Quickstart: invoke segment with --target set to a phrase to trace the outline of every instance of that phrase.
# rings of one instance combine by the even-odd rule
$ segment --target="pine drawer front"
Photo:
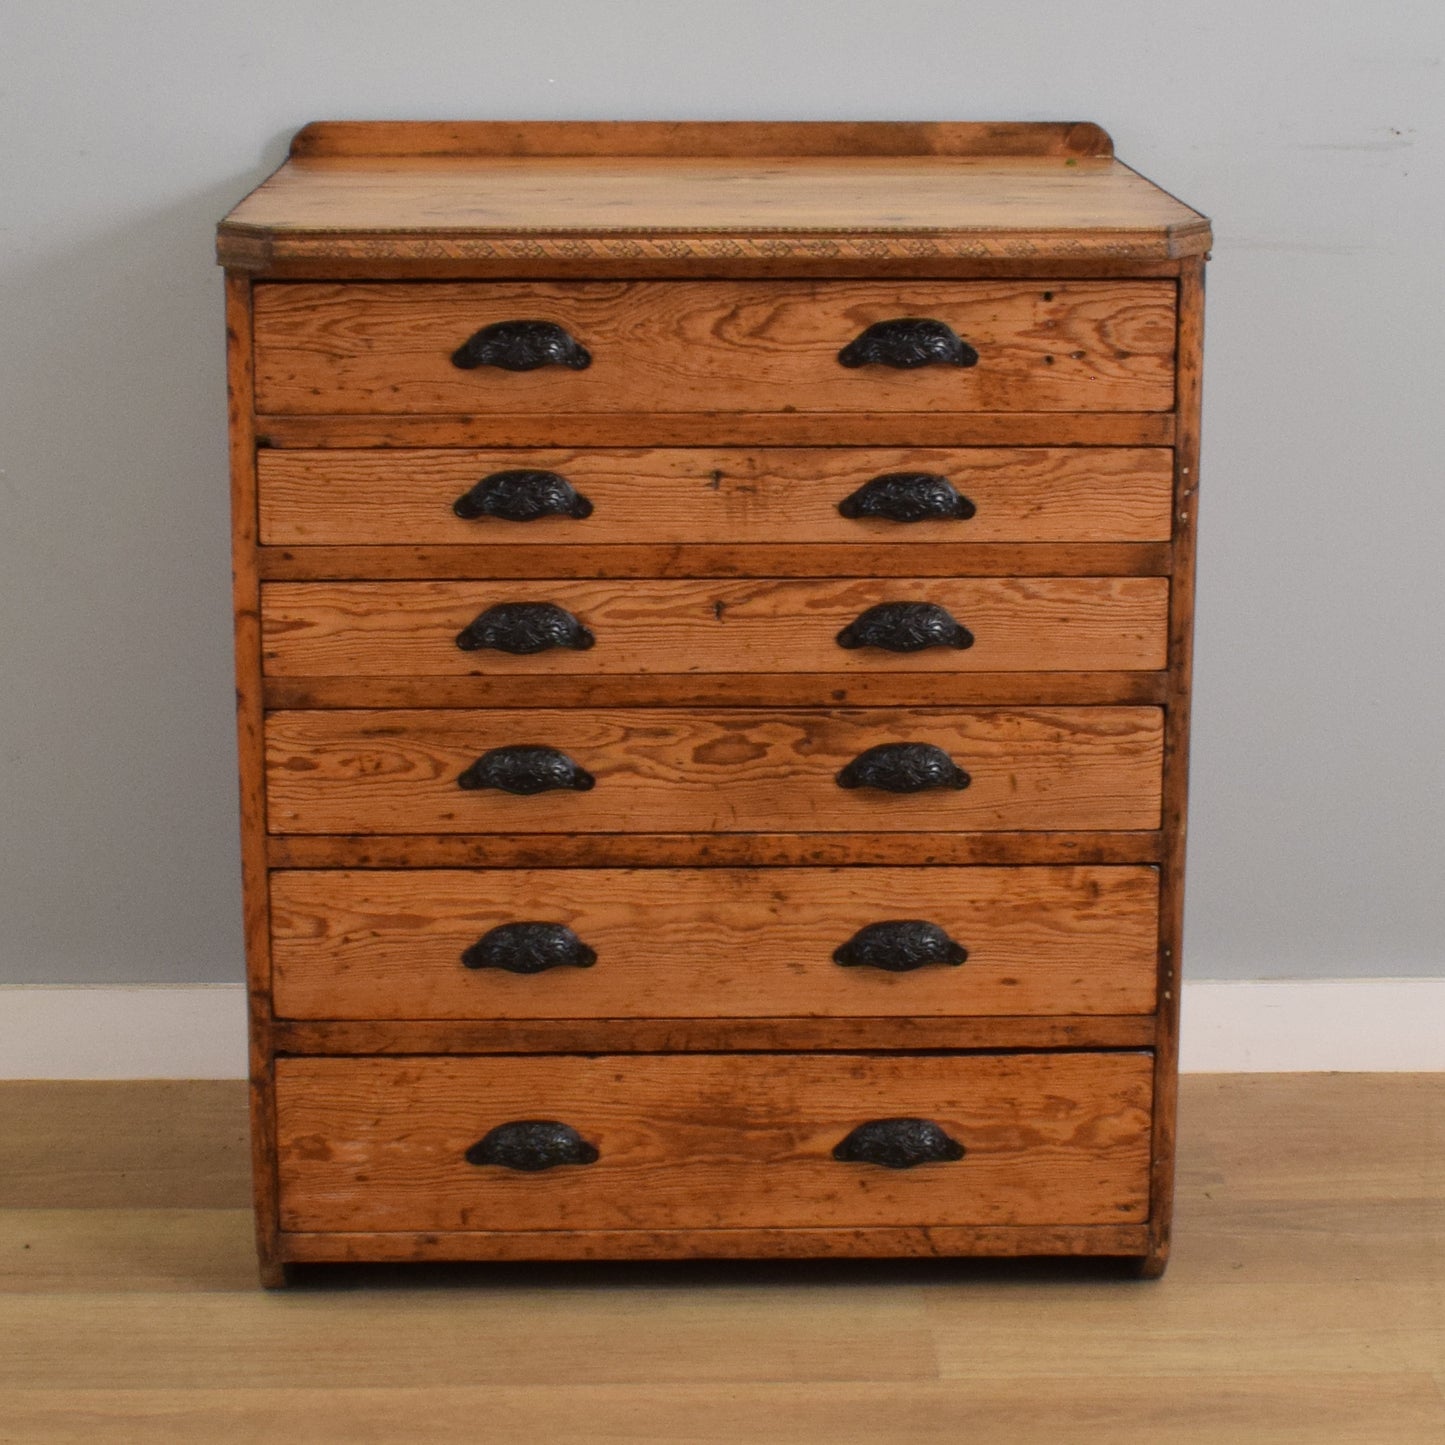
[[[1152,670],[1166,665],[1168,580],[1149,578],[859,578],[839,580],[580,581],[539,579],[519,582],[269,583],[262,588],[263,659],[269,675],[293,677],[453,677],[486,674],[786,673]]]
[[[1152,1056],[1142,1053],[995,1056],[702,1055],[517,1058],[278,1058],[276,1083],[281,1227],[293,1231],[534,1230],[992,1224],[1115,1224],[1140,1221],[1147,1215]],[[878,1161],[909,1147],[900,1119],[934,1126],[911,1135],[920,1162],[901,1168]],[[566,1127],[541,1132],[494,1130],[540,1121]]]
[[[1154,829],[1159,826],[1163,731],[1161,710],[1142,706],[1013,710],[898,708],[867,710],[382,710],[272,713],[266,723],[269,823],[277,833],[678,833],[1080,829]]]
[[[278,1015],[298,1019],[405,1019],[980,1016],[1148,1014],[1155,1007],[1158,877],[1153,867],[1034,867],[999,868],[384,870],[274,872],[271,877],[273,984]]]
[[[424,544],[547,545],[762,543],[1143,542],[1169,539],[1173,454],[1164,448],[832,448],[753,449],[705,448],[470,450],[262,450],[257,457],[261,543],[276,546]],[[941,479],[960,499],[954,503],[934,479]],[[888,488],[879,478],[914,478]]]
[[[991,281],[464,283],[257,286],[255,301],[257,406],[262,414],[435,413],[780,412],[1163,411],[1174,405],[1175,285],[1171,280],[1123,281]],[[869,327],[920,320],[950,328],[968,349],[958,354],[972,364],[932,364],[910,369],[888,363],[889,342],[869,343]],[[490,349],[472,339],[509,322],[550,327],[540,344],[499,342]],[[494,361],[465,366],[469,346]]]

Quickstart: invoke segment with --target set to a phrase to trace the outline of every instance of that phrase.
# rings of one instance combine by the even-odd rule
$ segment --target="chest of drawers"
[[[299,1261],[945,1254],[1097,1254],[1164,1268],[1171,1200],[1205,220],[1113,159],[1110,140],[1094,125],[325,123],[300,131],[286,164],[221,223],[218,248],[227,276],[239,723],[257,1229],[264,1281]]]

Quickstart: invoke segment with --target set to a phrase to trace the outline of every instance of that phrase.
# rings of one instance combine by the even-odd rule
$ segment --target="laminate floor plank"
[[[144,1081],[7,1081],[0,1084],[0,1208],[242,1207],[250,1198],[245,1082],[237,1080],[148,1080]]]
[[[0,1391],[0,1441],[68,1445],[144,1441],[146,1445],[261,1445],[283,1440],[315,1445],[391,1445],[395,1442],[485,1440],[488,1445],[534,1445],[540,1441],[584,1441],[607,1445],[955,1445],[964,1440],[1006,1441],[1010,1445],[1119,1445],[1119,1441],[1176,1445],[1439,1445],[1445,1407],[1429,1376],[1300,1374],[1051,1382],[1020,1390],[1015,1382],[972,1384],[967,1391],[941,1383],[789,1384],[602,1386],[574,1385],[380,1389],[12,1390]]]
[[[0,1445],[305,1441],[309,1445],[457,1440],[799,1445],[992,1439],[1052,1445],[1437,1445],[1445,1436],[1445,1075],[1188,1076],[1182,1081],[1178,1207],[1173,1262],[1162,1281],[1132,1281],[1108,1263],[934,1261],[316,1267],[298,1271],[296,1288],[270,1294],[257,1289],[246,1200],[245,1087],[231,1083],[0,1083]]]
[[[0,1301],[0,1386],[118,1390],[137,1385],[168,1389],[284,1389],[298,1384],[331,1389],[481,1386],[630,1385],[644,1391],[665,1384],[936,1380],[934,1347],[916,1293],[895,1288],[808,1290],[788,1307],[786,1288],[704,1290],[659,1286],[533,1289],[516,1282],[497,1288],[315,1289],[279,1296],[247,1291],[60,1297],[33,1294]]]
[[[148,1293],[238,1291],[253,1293],[256,1287],[256,1261],[250,1208],[229,1209],[0,1209],[0,1311],[11,1294],[45,1294],[57,1296],[124,1296]]]
[[[1410,1284],[1340,1279],[1308,1284],[1220,1284],[1208,1276],[1191,1279],[1186,1266],[1167,1288],[1154,1292],[1131,1290],[1128,1282],[1045,1293],[1027,1290],[932,1292],[928,1304],[944,1378],[1104,1376],[1111,1372],[1129,1377],[1323,1371],[1346,1373],[1432,1371],[1445,1359],[1445,1298],[1437,1281]]]

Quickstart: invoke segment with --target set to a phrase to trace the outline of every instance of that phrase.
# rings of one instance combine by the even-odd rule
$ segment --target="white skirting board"
[[[1184,1072],[1432,1071],[1445,1070],[1445,977],[1266,981],[1203,981],[1184,985],[1181,1062]],[[240,984],[175,986],[0,986],[0,1079],[241,1078],[246,1072],[245,995]]]

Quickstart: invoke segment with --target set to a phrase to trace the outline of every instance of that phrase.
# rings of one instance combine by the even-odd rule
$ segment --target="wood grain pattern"
[[[248,996],[248,1047],[255,1228],[260,1272],[266,1283],[280,1283],[282,1268],[277,1251],[277,1237],[269,920],[266,881],[266,808],[260,639],[260,592],[256,563],[258,517],[253,422],[254,389],[251,287],[247,278],[228,274],[225,285],[232,575],[243,914]]]
[[[895,869],[780,870],[280,871],[270,875],[276,1011],[294,1019],[682,1018],[686,1017],[1093,1014],[1149,1013],[1153,1010],[1158,874],[1145,868]],[[527,976],[462,967],[461,953],[492,928],[528,921],[565,924],[598,955],[594,965]],[[931,920],[969,951],[965,965],[897,973],[835,964],[832,952],[868,924],[902,918]]]
[[[370,450],[264,450],[257,456],[262,543],[275,546],[441,544],[505,547],[715,543],[883,543],[905,548],[931,543],[1152,541],[1169,539],[1173,456],[1165,449],[1065,448],[802,448],[793,449],[678,448],[477,450],[423,449],[398,453]],[[549,470],[565,476],[595,507],[585,521],[550,517],[523,524],[489,518],[467,521],[454,514],[452,504],[486,475],[511,469]],[[978,509],[967,521],[926,521],[902,525],[878,519],[842,517],[836,505],[874,476],[897,471],[926,471],[946,476]]]
[[[500,230],[484,236],[437,230],[423,238],[374,232],[312,234],[233,223],[218,235],[217,253],[223,265],[271,280],[389,279],[409,274],[423,258],[431,279],[494,277],[672,279],[736,277],[868,277],[890,263],[906,274],[952,279],[976,278],[1047,279],[1064,273],[1075,280],[1131,273],[1157,275],[1208,247],[1209,222],[1194,216],[1165,231],[1040,229],[953,232],[921,229],[909,232],[810,230],[788,233],[693,229],[624,237],[596,229],[554,233]]]
[[[1066,164],[1061,159],[973,157],[774,156],[747,165],[724,157],[449,157],[434,156],[292,162],[246,199],[222,222],[225,240],[265,236],[285,254],[299,254],[296,242],[331,243],[334,254],[355,255],[363,245],[378,258],[405,253],[396,242],[433,240],[438,257],[453,254],[449,243],[471,242],[473,256],[497,255],[524,238],[545,254],[642,258],[671,241],[676,249],[713,242],[719,259],[744,249],[760,260],[789,253],[801,240],[833,242],[835,256],[854,243],[874,264],[907,255],[900,241],[922,241],[911,254],[928,254],[928,243],[965,259],[1005,253],[999,242],[1031,234],[1046,255],[1049,239],[1072,232],[1079,240],[1076,256],[1176,257],[1199,233],[1202,218],[1119,163],[1103,157]],[[1088,227],[1064,210],[1085,197],[1097,210]],[[376,244],[383,232],[406,229],[390,248]]]
[[[605,833],[649,830],[691,832],[927,831],[931,829],[1157,828],[1159,821],[1162,714],[1155,708],[1102,708],[1007,711],[909,709],[705,713],[670,710],[273,713],[267,723],[269,826],[275,833]],[[926,743],[943,749],[974,779],[967,789],[902,795],[838,787],[835,774],[869,747],[890,742]],[[492,790],[463,792],[456,779],[482,752],[518,744],[556,747],[597,778],[596,788],[519,797]]]
[[[218,254],[225,265],[288,274],[288,264],[362,262],[380,272],[402,263],[437,270],[460,259],[482,272],[546,263],[558,274],[584,274],[586,265],[640,270],[662,263],[678,273],[691,261],[722,270],[778,271],[796,265],[918,266],[941,256],[959,264],[1018,265],[1021,260],[1140,262],[1205,252],[1211,235],[1205,219],[1113,159],[1109,138],[1093,124],[541,124],[431,123],[427,125],[330,123],[297,136],[290,161],[227,216],[218,230]]]
[[[288,1231],[282,1236],[286,1258],[296,1262],[338,1264],[353,1262],[480,1262],[700,1260],[872,1260],[915,1257],[942,1262],[954,1257],[985,1256],[1003,1259],[1082,1255],[1128,1258],[1137,1257],[1147,1237],[1147,1226],[1136,1224],[1054,1225],[928,1225],[913,1226],[686,1228],[400,1231]]]
[[[265,583],[261,592],[263,670],[271,677],[410,677],[612,675],[711,673],[942,673],[1079,670],[1157,670],[1165,666],[1169,583],[1164,578],[959,580],[932,578],[855,578],[831,581],[579,581],[545,579],[525,582]],[[596,645],[519,655],[496,649],[462,650],[455,639],[487,608],[540,601],[565,610],[592,633]],[[839,645],[838,635],[876,605],[905,601],[941,607],[973,636],[969,647],[937,646],[911,653]]]
[[[1152,1047],[1155,1031],[1154,1015],[986,1015],[968,1016],[890,1015],[776,1018],[634,1017],[612,1019],[368,1020],[277,1020],[273,1036],[277,1053],[303,1055],[418,1055],[732,1052],[942,1050],[1138,1049]]]
[[[490,835],[422,835],[272,836],[267,843],[267,857],[274,868],[506,867],[801,866],[895,865],[946,866],[1052,864],[1154,864],[1166,851],[1161,834],[1155,831],[1007,831],[962,832],[953,830],[909,833],[858,832],[796,834],[617,833],[595,835],[539,832]]]
[[[258,285],[255,292],[257,406],[263,412],[315,414],[372,412],[591,413],[646,408],[652,412],[723,411],[1167,411],[1173,404],[1175,285],[1171,282],[695,282],[582,283]],[[980,352],[979,365],[900,371],[872,365],[851,371],[838,363],[838,351],[874,321],[922,315],[946,322]],[[460,371],[450,363],[453,351],[482,326],[513,319],[547,320],[562,326],[593,354],[587,371],[547,367],[532,372]]]
[[[500,675],[464,678],[271,678],[264,685],[265,704],[273,710],[333,708],[442,708],[616,706],[752,707],[809,705],[822,695],[832,703],[855,705],[1022,705],[1163,703],[1166,694],[1164,672],[1014,673],[800,675],[782,674],[721,674],[538,678]]]
[[[560,1229],[784,1227],[926,1224],[1118,1224],[1146,1218],[1151,1057],[1135,1053],[885,1058],[865,1055],[694,1055],[578,1058],[282,1059],[277,1062],[281,1216],[286,1230]],[[515,1119],[561,1119],[599,1149],[597,1162],[529,1175],[465,1163],[464,1152],[493,1126]],[[966,1146],[964,1160],[900,1171],[834,1160],[831,1148],[869,1118],[927,1116]]]
[[[1049,280],[1172,279],[1197,250],[1208,223],[1200,221],[1170,236],[1146,237],[1116,233],[1087,238],[1076,232],[1033,233],[977,240],[971,236],[804,234],[733,238],[712,233],[624,239],[598,236],[500,236],[484,239],[453,234],[418,242],[392,236],[334,238],[237,228],[218,238],[217,252],[231,268],[267,281],[406,281],[417,277],[419,249],[431,247],[424,274],[433,281],[801,279],[830,281],[875,278],[883,265],[893,275],[936,280]],[[1016,248],[1021,240],[1038,248],[1023,256]]]
[[[738,123],[431,123],[310,126],[295,138],[290,160],[228,215],[218,228],[217,251],[224,265],[287,274],[288,264],[361,262],[382,273],[400,263],[437,270],[463,260],[482,273],[545,263],[557,274],[585,272],[585,266],[684,271],[689,263],[764,273],[798,265],[920,266],[940,256],[957,264],[1160,260],[1207,251],[1211,235],[1207,220],[1115,160],[1107,134],[1094,124]]]
[[[1175,1123],[1178,1086],[1178,1042],[1188,797],[1188,763],[1191,702],[1200,413],[1203,364],[1204,268],[1200,260],[1181,278],[1178,393],[1179,445],[1176,451],[1175,510],[1175,576],[1170,615],[1170,693],[1166,716],[1163,834],[1167,847],[1162,874],[1159,950],[1159,1034],[1156,1070],[1150,1251],[1144,1268],[1154,1275],[1165,1269],[1170,1250],[1176,1144]]]
[[[885,121],[522,121],[328,121],[310,122],[293,136],[289,152],[293,158],[482,156],[553,157],[717,157],[964,156],[1110,157],[1114,151],[1108,134],[1093,122]]]
[[[1173,445],[1177,420],[1173,412],[854,412],[829,414],[824,428],[816,414],[800,412],[633,412],[495,415],[403,413],[289,415],[267,414],[256,417],[257,445],[263,448],[518,448],[754,446],[771,447],[863,446],[921,448],[1090,446],[1144,448]]]
[[[340,580],[581,578],[804,577],[1166,576],[1172,568],[1169,543],[922,543],[903,547],[880,541],[867,543],[677,544],[604,544],[591,547],[562,546],[492,547],[485,544],[260,547],[255,561],[262,580],[293,581]]]

